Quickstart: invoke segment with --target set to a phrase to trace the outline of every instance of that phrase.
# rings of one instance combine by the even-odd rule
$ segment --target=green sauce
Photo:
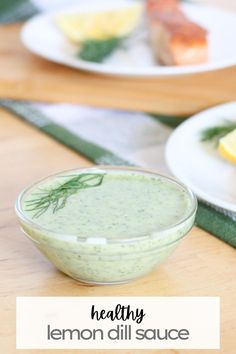
[[[25,215],[31,222],[22,221],[22,225],[27,234],[33,239],[39,249],[63,272],[82,281],[94,283],[110,283],[123,282],[140,276],[151,270],[171,253],[179,241],[191,228],[194,220],[193,201],[185,188],[169,179],[154,174],[128,170],[117,170],[107,169],[102,184],[96,187],[81,190],[69,197],[64,207],[54,213],[51,207],[38,218],[34,218],[34,212],[27,210],[26,203],[34,198],[41,189],[56,187],[62,182],[61,177],[56,176],[34,187],[23,198],[22,208]],[[73,176],[81,171],[73,172]]]

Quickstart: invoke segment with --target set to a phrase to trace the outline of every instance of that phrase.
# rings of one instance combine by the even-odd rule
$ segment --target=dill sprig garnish
[[[124,37],[112,37],[102,40],[86,40],[81,43],[81,47],[77,56],[83,60],[89,61],[97,63],[101,63],[104,59],[114,52],[121,44],[124,39]]]
[[[102,184],[105,174],[99,173],[83,173],[73,176],[59,176],[62,177],[71,178],[64,183],[54,188],[47,188],[39,190],[39,192],[33,194],[38,197],[37,198],[26,201],[26,211],[36,211],[32,218],[36,218],[45,213],[50,207],[54,213],[65,207],[66,204],[69,197],[74,194],[81,190],[89,188],[96,187]]]
[[[225,123],[221,125],[204,129],[201,133],[201,141],[205,142],[210,141],[214,142],[216,145],[218,144],[220,139],[229,133],[236,129],[236,122],[225,120]]]

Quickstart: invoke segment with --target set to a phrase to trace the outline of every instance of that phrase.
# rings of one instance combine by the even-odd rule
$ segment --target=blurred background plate
[[[236,102],[222,105],[202,112],[194,116],[183,123],[174,131],[168,141],[166,148],[166,157],[167,163],[172,173],[180,180],[193,190],[198,197],[214,205],[234,213],[236,212],[236,165],[229,163],[219,156],[215,144],[210,142],[205,143],[201,142],[201,133],[205,128],[220,125],[226,119],[236,122]]]
[[[189,17],[209,30],[210,59],[208,63],[202,65],[184,66],[160,66],[154,63],[151,52],[147,41],[141,39],[134,41],[128,50],[118,50],[103,63],[99,64],[81,60],[75,57],[78,51],[77,47],[69,42],[57,28],[55,24],[55,16],[61,13],[70,13],[92,11],[99,11],[108,10],[126,6],[135,2],[131,0],[116,0],[114,3],[109,0],[94,0],[86,1],[78,0],[76,7],[68,7],[63,10],[50,12],[39,15],[28,21],[23,28],[22,33],[22,40],[24,44],[29,50],[38,55],[49,60],[75,68],[98,73],[114,75],[163,77],[195,73],[205,72],[227,67],[236,64],[236,47],[234,44],[236,36],[236,13],[203,5],[188,2],[181,4]]]

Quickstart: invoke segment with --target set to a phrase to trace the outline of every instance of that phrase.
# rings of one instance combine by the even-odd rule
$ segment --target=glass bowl
[[[23,231],[33,242],[36,246],[59,270],[73,278],[82,282],[93,284],[115,284],[124,283],[140,277],[151,271],[169,256],[192,227],[194,223],[197,207],[197,200],[193,193],[184,185],[169,177],[148,170],[129,167],[101,166],[96,167],[77,169],[70,171],[62,172],[44,179],[32,185],[24,190],[18,197],[16,203],[16,212]],[[78,174],[85,171],[93,173],[95,170],[103,171],[107,174],[119,173],[123,174],[127,174],[135,176],[140,175],[155,178],[159,180],[164,184],[173,185],[174,188],[184,193],[188,201],[188,209],[183,212],[183,217],[173,224],[173,223],[164,228],[157,229],[150,232],[139,234],[118,236],[114,238],[104,237],[83,237],[75,233],[69,234],[53,230],[53,226],[49,228],[43,227],[37,219],[31,219],[23,207],[25,198],[42,184],[49,183],[59,176],[64,176],[71,174]],[[137,202],[133,199],[133,203]],[[120,207],[122,211],[122,205]]]

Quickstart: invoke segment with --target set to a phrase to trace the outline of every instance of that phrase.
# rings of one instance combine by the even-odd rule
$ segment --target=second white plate
[[[131,0],[118,0],[114,1],[106,0],[89,0],[91,1],[78,0],[78,6],[71,8],[67,8],[63,10],[39,15],[28,21],[23,28],[22,33],[22,41],[29,50],[36,54],[49,60],[79,69],[105,74],[127,76],[149,76],[153,77],[182,75],[209,71],[231,66],[236,64],[236,47],[234,44],[236,36],[236,13],[203,5],[186,3],[182,5],[189,17],[209,30],[209,49],[210,55],[209,62],[203,65],[183,66],[162,66],[158,65],[154,62],[149,44],[145,41],[136,41],[125,50],[118,50],[103,63],[94,63],[81,60],[75,56],[79,49],[69,42],[58,29],[55,23],[55,17],[60,13],[69,13],[95,11],[103,11],[126,6],[135,2]]]
[[[222,124],[225,119],[231,120],[236,122],[236,102],[227,104],[221,105],[211,109],[202,112],[194,116],[183,123],[176,129],[169,139],[166,149],[166,157],[167,163],[170,169],[175,176],[193,190],[198,197],[214,205],[227,210],[236,214],[236,165],[229,163],[219,156],[215,147],[210,143],[204,143],[200,141],[201,132],[206,128]]]

